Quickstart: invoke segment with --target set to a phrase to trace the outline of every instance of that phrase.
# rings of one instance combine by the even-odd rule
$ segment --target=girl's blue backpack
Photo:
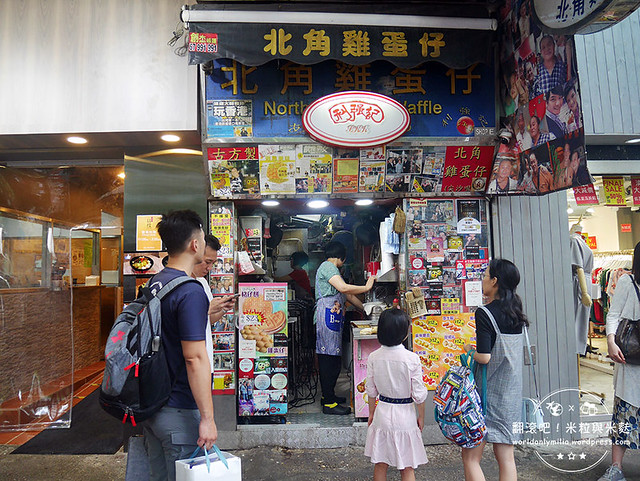
[[[435,408],[434,412],[435,418],[444,436],[451,441],[464,448],[472,448],[480,444],[486,435],[486,427],[483,404],[477,390],[473,372],[474,365],[473,350],[460,356],[462,366],[452,366],[442,378],[435,391],[434,402]],[[486,393],[486,381],[483,381],[483,393]]]

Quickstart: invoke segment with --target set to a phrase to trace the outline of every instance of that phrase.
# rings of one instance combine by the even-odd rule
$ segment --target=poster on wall
[[[333,193],[354,193],[358,191],[359,158],[334,158],[333,173]]]
[[[430,316],[414,319],[412,323],[412,342],[413,350],[420,358],[423,374],[423,380],[429,390],[434,390],[442,377],[449,368],[460,363],[459,356],[464,353],[463,345],[475,343],[475,319],[472,313],[458,313],[457,314]],[[455,310],[452,306],[454,300],[445,304],[448,311]]]
[[[332,193],[332,178],[333,150],[329,147],[319,144],[302,144],[296,146],[295,190],[296,194],[307,194]]]
[[[295,194],[295,186],[296,150],[295,145],[260,145],[258,149],[259,153],[260,185],[260,190],[261,194]]]
[[[442,192],[472,192],[477,193],[485,191],[493,162],[495,146],[479,146],[448,146],[446,149],[443,171],[442,182]]]
[[[591,177],[587,169],[583,119],[574,38],[570,35],[550,35],[542,32],[532,17],[530,0],[524,1],[500,10],[500,65],[499,88],[502,111],[501,127],[505,129],[501,137],[502,141],[496,154],[487,194],[528,194],[537,195],[591,183]]]
[[[162,215],[158,214],[154,215],[136,215],[136,251],[162,251],[162,241],[157,230],[157,225],[162,219]]]
[[[456,202],[458,223],[457,221],[457,234],[481,234],[480,211],[480,204],[479,200],[466,200],[458,199]]]
[[[209,171],[211,193],[214,197],[227,198],[239,194],[254,194],[259,193],[258,166],[258,157],[257,146],[243,146],[234,147],[207,147],[206,152]]]
[[[252,101],[247,99],[207,99],[206,104],[207,138],[220,138],[253,137],[253,110]]]
[[[359,184],[358,188],[359,192],[377,192],[384,191],[385,179],[385,164],[386,155],[384,146],[378,147],[366,148],[360,149],[360,161]]]

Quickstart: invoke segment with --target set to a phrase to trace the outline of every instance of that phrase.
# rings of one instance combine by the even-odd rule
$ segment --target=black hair
[[[385,346],[395,346],[401,344],[407,336],[409,327],[410,319],[407,313],[397,308],[391,308],[383,311],[379,318],[378,325],[377,338],[380,343]]]
[[[211,234],[205,234],[205,240],[206,246],[212,249],[212,250],[219,251],[221,248],[221,244],[217,238]]]
[[[564,98],[564,88],[562,84],[558,84],[548,91],[546,92],[545,96],[545,100],[548,101],[550,97],[551,94],[554,94],[560,96]]]
[[[640,241],[635,245],[632,264],[632,272],[634,279],[636,283],[640,283]]]
[[[294,266],[301,267],[302,267],[308,263],[309,258],[307,254],[303,251],[299,251],[294,253],[291,255],[291,260]]]
[[[325,248],[325,254],[327,259],[331,258],[335,258],[339,259],[343,261],[346,260],[347,255],[346,251],[346,247],[341,243],[336,241],[332,241],[327,244]]]
[[[565,100],[569,94],[571,90],[574,90],[576,93],[577,94],[576,82],[574,81],[570,81],[566,83],[564,87],[564,94]]]
[[[523,311],[523,307],[521,299],[515,292],[520,280],[520,274],[518,269],[511,261],[504,259],[492,259],[489,264],[489,273],[491,278],[497,278],[498,291],[497,296],[501,303],[503,311],[512,322],[514,327],[524,325],[528,326],[529,322]]]
[[[202,220],[198,214],[191,210],[180,210],[171,212],[167,215],[163,215],[162,219],[157,226],[158,232],[166,248],[169,255],[182,254],[186,249],[188,243],[196,233],[197,231],[202,230]]]

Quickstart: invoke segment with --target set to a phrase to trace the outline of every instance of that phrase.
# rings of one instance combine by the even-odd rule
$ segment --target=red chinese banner
[[[632,177],[631,180],[631,186],[633,201],[633,206],[640,205],[640,177]]]
[[[599,205],[599,200],[593,184],[589,184],[587,185],[581,186],[573,188],[575,199],[577,205]]]
[[[624,178],[620,176],[620,177],[603,177],[603,183],[605,199],[605,205],[612,206],[626,206],[626,196],[624,186]]]
[[[250,147],[213,147],[207,149],[207,156],[208,160],[230,161],[239,160],[252,160],[257,159],[257,147],[254,146]]]
[[[484,192],[490,175],[493,161],[494,151],[494,146],[453,146],[446,148],[444,167],[443,171],[442,192]]]

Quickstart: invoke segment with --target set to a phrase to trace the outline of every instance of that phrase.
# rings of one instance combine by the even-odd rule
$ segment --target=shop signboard
[[[624,178],[620,176],[621,177],[603,177],[603,187],[605,199],[605,205],[610,206],[626,206],[626,195],[624,185]]]
[[[573,189],[575,200],[577,205],[598,205],[599,201],[597,193],[593,184],[589,184],[582,186],[574,187]]]
[[[322,143],[334,146],[351,147],[371,147],[389,143],[403,135],[409,127],[410,121],[409,113],[405,107],[390,97],[366,91],[348,91],[327,95],[317,100],[305,109],[302,118],[303,127],[312,138]]]
[[[640,205],[640,177],[632,177],[631,180],[631,188],[633,201],[633,205],[636,206]]]
[[[624,224],[620,224],[620,229],[622,233],[631,233],[632,231],[632,225],[628,223],[622,223]]]
[[[485,192],[493,161],[493,156],[495,148],[492,146],[448,146],[446,149],[443,178],[442,181],[442,192]]]
[[[136,251],[162,251],[162,241],[157,230],[157,224],[162,220],[162,215],[136,215]]]
[[[308,138],[302,124],[302,112],[322,97],[339,92],[355,91],[380,94],[391,98],[403,106],[410,115],[410,127],[402,137],[467,137],[477,132],[489,134],[495,129],[494,77],[492,64],[473,64],[461,69],[450,68],[440,63],[432,63],[401,69],[388,62],[378,61],[362,65],[349,65],[340,61],[326,61],[312,65],[271,62],[255,67],[246,67],[234,60],[220,59],[213,62],[213,74],[205,76],[205,117],[206,127],[203,131],[204,142],[222,138],[249,139],[257,142],[261,139],[288,138]],[[224,103],[229,100],[250,102],[251,122],[248,122],[249,104]],[[232,123],[233,127],[226,128],[221,122]]]
[[[625,18],[637,8],[640,3],[636,0],[596,0],[582,1],[560,0],[532,0],[534,18],[544,31],[556,34],[581,33],[593,33],[613,25]],[[525,4],[525,8],[529,8],[526,1],[517,5]]]

